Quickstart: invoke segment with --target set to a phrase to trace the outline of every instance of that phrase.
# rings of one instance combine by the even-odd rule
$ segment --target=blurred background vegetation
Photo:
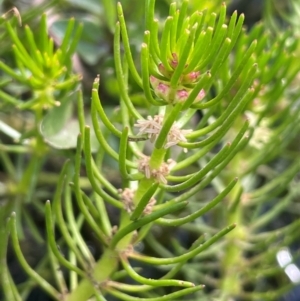
[[[42,14],[47,13],[47,25],[49,34],[53,39],[55,45],[60,45],[66,30],[68,20],[74,17],[76,26],[83,23],[83,31],[75,54],[73,58],[73,73],[82,75],[81,83],[87,112],[90,104],[90,92],[93,81],[98,73],[102,77],[100,95],[108,111],[118,104],[119,99],[117,82],[114,72],[113,49],[113,41],[114,25],[116,21],[115,9],[116,1],[110,0],[0,0],[0,10],[2,15],[13,7],[19,10],[23,25],[28,24],[35,35],[38,35],[40,18]],[[62,164],[73,150],[62,145],[66,138],[54,141],[49,137],[49,145],[55,147],[44,150],[45,156],[39,166],[33,167],[40,172],[37,178],[24,181],[24,167],[30,160],[26,147],[13,150],[9,154],[11,161],[15,162],[16,177],[12,178],[5,170],[10,169],[1,162],[8,162],[0,159],[0,222],[2,223],[12,210],[21,210],[20,203],[26,203],[22,207],[24,220],[22,232],[22,249],[31,266],[43,266],[40,261],[46,250],[45,241],[44,218],[41,207],[44,201],[51,197]],[[261,22],[275,35],[279,31],[285,31],[287,27],[292,27],[296,36],[299,37],[300,15],[296,13],[300,8],[297,0],[233,0],[227,2],[229,16],[235,9],[240,13],[244,13],[246,17],[245,25],[249,29],[255,24]],[[144,1],[138,0],[121,0],[128,28],[133,54],[139,52],[139,48],[143,39],[144,19]],[[32,113],[14,110],[6,103],[2,103],[0,94],[0,119],[22,134],[24,128],[30,128],[34,120]],[[16,98],[26,101],[32,97],[30,88],[20,83],[10,82],[5,74],[0,70],[0,86],[2,90]],[[14,69],[18,68],[11,50],[12,41],[4,29],[0,28],[1,43],[0,52],[1,60]],[[13,278],[17,284],[22,283],[27,279],[14,255],[13,251],[9,248],[7,252],[8,256],[8,264]],[[213,11],[225,1],[207,1],[191,0],[190,5],[200,10],[205,9]],[[52,300],[38,288],[34,288],[32,283],[26,283],[30,289],[27,301]],[[158,0],[156,6],[157,17],[163,19],[168,15],[170,0]],[[13,145],[14,138],[0,132],[0,158],[8,155],[5,149],[5,145]],[[94,254],[101,252],[101,248],[87,229],[83,229],[87,241]],[[286,293],[282,300],[293,301],[300,301],[300,287],[293,287],[290,292]],[[135,83],[130,84],[130,94],[136,103],[141,105],[141,90]],[[292,220],[299,217],[296,212],[285,212],[278,218],[282,220]],[[26,188],[22,194],[15,190],[16,182],[23,180]],[[111,168],[111,182],[115,177],[115,163],[108,160],[106,168]],[[300,249],[299,241],[292,246],[296,251]],[[19,33],[20,40],[24,32],[20,28]],[[31,221],[30,216],[34,216],[34,226]],[[295,145],[295,150],[300,150],[299,145]],[[0,290],[0,300],[5,301],[2,296]]]

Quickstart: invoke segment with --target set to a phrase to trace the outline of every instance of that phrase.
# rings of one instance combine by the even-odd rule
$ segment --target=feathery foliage
[[[15,19],[9,20],[7,13],[1,17],[1,32],[12,41],[13,56],[0,61],[1,77],[1,112],[0,131],[16,143],[0,143],[0,159],[7,176],[0,191],[4,198],[0,218],[9,221],[0,229],[4,244],[1,249],[3,300],[26,300],[34,285],[38,285],[54,300],[62,301],[111,300],[231,300],[276,300],[300,280],[288,279],[278,264],[280,254],[299,240],[297,232],[300,222],[296,211],[299,194],[299,149],[300,115],[298,80],[299,45],[292,29],[274,34],[268,27],[268,22],[255,25],[248,31],[243,28],[244,15],[235,12],[228,17],[225,3],[203,10],[193,1],[171,2],[166,20],[156,18],[155,0],[145,2],[145,30],[138,52],[133,47],[122,4],[118,2],[116,12],[109,1],[104,1],[108,33],[113,32],[113,59],[119,104],[112,110],[103,99],[98,87],[107,80],[104,76],[97,76],[92,85],[90,102],[86,105],[80,76],[74,72],[74,54],[81,40],[82,25],[71,19],[58,46],[49,35],[46,14],[41,15],[37,34],[27,25],[19,28]],[[23,254],[21,242],[26,235],[23,230],[28,228],[36,243],[45,247],[48,252],[34,269]],[[29,278],[23,285],[15,285],[6,260],[6,249],[12,250]],[[21,131],[16,130],[17,125],[9,121],[11,114],[30,115],[31,123]],[[54,156],[65,161],[60,172],[45,173],[45,168]],[[45,219],[45,234],[39,229],[31,208]],[[95,242],[96,252],[90,247],[85,228]],[[42,186],[55,184],[55,193]],[[289,221],[282,220],[287,211],[291,216]],[[273,20],[268,6],[266,19]],[[20,98],[20,93],[29,95],[25,100]]]

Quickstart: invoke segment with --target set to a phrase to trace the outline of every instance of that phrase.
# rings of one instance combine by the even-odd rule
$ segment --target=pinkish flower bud
[[[158,79],[153,76],[150,76],[150,82],[153,88],[156,95],[164,100],[168,101],[168,98],[170,87],[167,83]]]
[[[206,95],[204,89],[201,89],[199,93],[198,92],[198,96],[197,96],[195,101],[194,102],[194,103],[197,102],[201,101],[205,96]]]
[[[195,71],[191,72],[187,74],[182,76],[182,84],[188,84],[196,82],[200,75],[200,72],[198,71]]]
[[[189,92],[185,89],[181,89],[183,90],[177,90],[175,97],[174,103],[175,101],[175,103],[187,101],[186,100],[189,95]]]
[[[155,77],[151,75],[150,78],[150,82],[153,89],[157,97],[158,97],[168,102],[170,102],[169,97],[170,90],[170,86],[168,82],[160,80]],[[191,92],[191,89],[187,88],[185,88],[181,86],[181,88],[176,91],[174,101],[171,102],[177,103],[186,101],[188,97]],[[194,99],[194,103],[201,101],[205,96],[205,91],[202,89],[198,94],[195,100]],[[194,72],[190,73],[192,77],[196,77],[198,76],[198,72]]]
[[[171,68],[172,67],[175,69],[177,67],[178,63],[178,57],[176,53],[172,53],[172,57],[174,58],[170,61]]]
[[[150,78],[150,82],[153,87],[153,88],[157,86],[159,82],[159,80],[153,76],[151,74]]]
[[[158,69],[163,76],[167,78],[170,78],[172,74],[171,72],[167,71],[163,64],[161,62],[158,66]]]
[[[182,102],[186,101],[188,97],[191,92],[191,89],[180,89],[182,90],[177,90],[174,101],[174,103]],[[205,96],[205,91],[202,89],[198,94],[195,100],[194,99],[194,103],[201,101]]]

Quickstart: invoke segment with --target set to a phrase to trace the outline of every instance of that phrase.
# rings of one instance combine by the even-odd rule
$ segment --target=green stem
[[[226,219],[228,223],[235,223],[238,225],[236,231],[233,231],[226,236],[227,243],[225,251],[225,255],[221,263],[223,272],[221,283],[221,287],[222,295],[220,300],[223,301],[230,299],[231,296],[236,296],[242,294],[242,286],[240,273],[243,266],[244,257],[243,256],[243,250],[240,246],[239,242],[243,241],[247,236],[246,228],[244,228],[243,224],[243,210],[244,206],[240,203],[239,199],[241,199],[243,194],[243,186],[239,181],[227,197],[230,201],[231,209],[226,211]],[[231,168],[234,173],[238,172],[241,164],[241,157],[238,153],[234,160],[231,164]],[[239,206],[235,204],[239,202]]]
[[[138,189],[135,193],[133,200],[134,205],[137,206],[150,189],[154,182],[153,178],[147,179],[149,178],[144,177],[139,183]],[[158,149],[154,148],[150,159],[149,164],[151,170],[159,168],[163,162],[167,150],[163,148]],[[132,230],[130,233],[127,232],[128,235],[124,235],[122,239],[118,242],[117,247],[118,250],[126,249],[130,244],[132,240],[133,232]],[[131,222],[130,216],[127,212],[123,211],[121,215],[121,220],[120,224],[119,231],[123,229],[128,226]]]
[[[11,238],[13,247],[17,257],[22,267],[27,274],[40,286],[51,296],[56,300],[60,300],[60,293],[50,284],[33,269],[30,267],[25,258],[23,255],[19,242],[17,233],[16,222],[16,214],[12,213],[9,223],[9,227],[11,232]]]
[[[237,230],[230,233],[226,236],[227,242],[227,247],[224,254],[225,254],[222,264],[222,268],[224,272],[221,283],[222,298],[220,300],[224,301],[228,300],[231,296],[235,296],[240,295],[242,287],[241,279],[238,266],[239,267],[243,266],[243,253],[242,249],[237,243],[240,239],[244,237],[244,233],[242,223],[242,213],[241,206],[237,206],[237,210],[228,214],[228,223],[236,222],[239,226]]]
[[[109,249],[106,249],[103,254],[100,260],[95,264],[93,273],[91,279],[84,278],[79,284],[65,299],[65,301],[79,301],[88,300],[94,293],[94,282],[100,283],[105,281],[109,279],[112,273],[116,271],[118,264],[119,259],[117,252]]]

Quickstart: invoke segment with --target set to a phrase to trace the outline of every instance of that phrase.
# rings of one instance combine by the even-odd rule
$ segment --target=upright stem
[[[222,295],[220,301],[228,301],[231,297],[239,295],[242,291],[241,271],[243,270],[244,257],[242,248],[240,246],[241,241],[245,240],[246,231],[243,225],[243,207],[240,202],[242,195],[243,188],[240,181],[239,181],[228,196],[229,204],[226,214],[226,223],[231,224],[236,223],[237,225],[236,229],[232,231],[226,236],[227,244],[224,257],[222,263],[223,277],[222,275],[221,289]],[[230,166],[235,175],[239,175],[240,165],[243,160],[240,155],[237,155]],[[237,202],[240,204],[233,204]]]
[[[147,179],[149,178],[144,177],[139,183],[138,188],[134,195],[133,202],[135,206],[139,203],[141,199],[153,183],[153,178]],[[160,167],[163,162],[166,153],[166,149],[158,149],[154,148],[154,149],[151,156],[149,164],[151,169],[156,169]],[[130,244],[132,240],[133,233],[130,233],[122,239],[121,239],[117,245],[117,250],[123,250],[127,248]],[[121,219],[120,228],[122,228],[126,226],[131,222],[129,214],[125,211],[123,211],[121,215]]]
[[[119,262],[119,258],[117,252],[113,250],[106,249],[103,254],[101,258],[94,267],[94,271],[91,276],[91,279],[83,279],[76,288],[76,289],[71,292],[65,299],[65,301],[81,301],[89,299],[93,293],[95,285],[95,282],[100,284],[105,281],[109,279],[112,273],[116,271]],[[100,289],[101,291],[101,286]]]

